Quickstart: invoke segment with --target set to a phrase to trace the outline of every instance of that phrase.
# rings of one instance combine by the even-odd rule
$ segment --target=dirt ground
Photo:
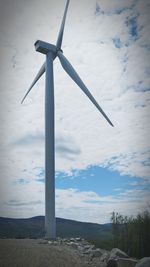
[[[30,239],[0,239],[0,267],[88,267],[95,267],[99,266],[100,267],[104,267],[101,265],[95,263],[97,262],[93,262],[86,256],[81,255],[78,251],[72,248],[68,247],[64,245],[50,245],[43,241],[38,239],[34,240]]]

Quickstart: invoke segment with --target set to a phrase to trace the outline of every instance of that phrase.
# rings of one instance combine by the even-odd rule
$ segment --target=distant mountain
[[[57,218],[56,219],[56,226],[57,236],[65,238],[70,237],[82,237],[86,239],[91,242],[95,243],[97,245],[105,248],[109,246],[111,244],[112,238],[111,230],[112,226],[111,224],[101,224],[81,222],[72,220]],[[0,217],[0,238],[43,238],[44,236],[44,216],[39,216],[35,217],[26,219],[16,219]]]

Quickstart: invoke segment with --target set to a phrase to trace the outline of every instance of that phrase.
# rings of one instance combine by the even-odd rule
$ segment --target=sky
[[[55,152],[56,170],[55,174],[56,188],[56,217],[98,223],[109,223],[112,211],[123,213],[123,215],[133,216],[147,208],[150,204],[150,160],[150,149],[148,136],[150,128],[149,116],[150,106],[150,49],[149,20],[150,4],[149,0],[83,0],[77,1],[71,0],[68,11],[62,47],[64,54],[74,67],[90,91],[113,123],[115,127],[111,127],[80,89],[63,70],[57,58],[54,63],[55,99]],[[34,87],[25,102],[21,106],[21,101],[23,97],[45,59],[43,54],[35,52],[34,43],[38,39],[55,44],[59,30],[66,0],[32,0],[28,1],[22,0],[0,0],[0,39],[1,43],[0,54],[0,145],[0,216],[16,218],[26,218],[39,215],[44,215],[45,204],[44,181],[44,111],[45,79],[44,75]]]

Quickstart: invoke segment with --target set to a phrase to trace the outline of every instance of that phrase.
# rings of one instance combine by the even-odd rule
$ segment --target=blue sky
[[[68,175],[64,172],[56,172],[56,178],[55,182],[56,188],[61,189],[70,189],[68,188],[76,189],[82,191],[91,191],[95,192],[100,195],[105,196],[111,195],[114,196],[118,196],[122,193],[127,190],[139,189],[147,191],[149,191],[149,183],[145,180],[139,177],[133,177],[126,175],[122,175],[118,172],[116,171],[112,171],[107,168],[102,168],[98,166],[92,166],[82,171],[73,170],[71,175]],[[37,181],[43,183],[45,182],[44,173],[44,169],[41,169],[38,175]],[[23,183],[26,182],[26,179],[22,179],[17,182]]]
[[[56,216],[64,218],[102,223],[110,221],[110,213],[114,210],[130,216],[135,215],[146,208],[149,204],[150,166],[149,128],[150,86],[150,58],[149,19],[150,4],[148,0],[111,0],[94,0],[83,0],[79,2],[71,0],[69,7],[64,36],[63,47],[64,54],[75,68],[89,89],[115,126],[113,129],[104,119],[81,91],[64,72],[58,60],[54,61],[55,85],[55,118],[56,200]],[[36,84],[25,103],[20,105],[21,100],[31,83],[44,59],[42,55],[34,51],[34,43],[38,38],[55,44],[65,4],[64,0],[55,1],[51,0],[45,0],[45,5],[39,0],[31,0],[29,4],[23,0],[19,1],[3,1],[1,9],[3,14],[0,18],[2,47],[0,51],[1,63],[0,79],[1,123],[1,162],[0,216],[17,217],[29,217],[44,214],[44,91],[45,81],[44,77]]]
[[[102,168],[98,166],[92,166],[84,170],[76,171],[78,170],[73,170],[71,175],[68,175],[64,172],[56,172],[56,178],[55,182],[56,188],[61,189],[68,189],[70,188],[82,191],[92,191],[102,196],[107,196],[109,195],[114,196],[118,196],[122,193],[128,190],[141,190],[149,192],[149,184],[145,178],[145,180],[139,177],[133,177],[126,175],[122,175],[118,172],[116,171],[112,171],[106,168]],[[43,183],[45,182],[44,173],[44,169],[41,169],[38,174],[38,178],[36,178],[37,181]],[[22,183],[26,182],[26,179],[22,179],[17,182]]]
[[[87,169],[88,170],[83,170],[73,174],[73,176],[67,176],[63,173],[59,173],[56,177],[56,187],[65,189],[69,188],[73,188],[78,189],[82,191],[93,191],[100,195],[104,196],[111,195],[117,195],[117,194],[129,189],[133,189],[132,182],[139,182],[141,178],[126,176],[121,176],[119,173],[110,171],[106,168],[102,168],[95,166],[92,167]]]

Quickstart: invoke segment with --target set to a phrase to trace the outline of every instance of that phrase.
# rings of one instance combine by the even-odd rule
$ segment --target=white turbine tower
[[[21,102],[22,104],[26,97],[32,88],[42,75],[46,72],[45,97],[45,237],[48,239],[56,239],[56,232],[55,209],[55,151],[54,140],[55,134],[54,136],[55,131],[54,106],[54,93],[53,70],[53,62],[57,56],[58,57],[62,66],[67,73],[81,89],[87,96],[105,118],[111,126],[114,126],[97,102],[85,85],[75,70],[63,54],[63,52],[61,49],[64,30],[65,23],[68,7],[70,0],[67,0],[65,9],[56,45],[45,42],[38,40],[35,44],[35,50],[42,53],[46,55],[46,62],[42,66],[39,71],[29,89]]]

